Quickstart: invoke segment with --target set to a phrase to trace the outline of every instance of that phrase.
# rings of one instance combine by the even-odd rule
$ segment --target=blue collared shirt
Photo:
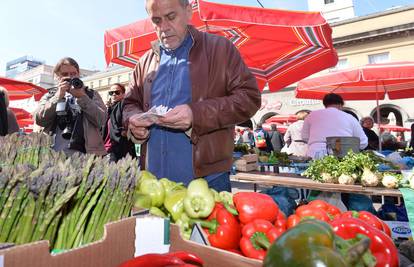
[[[191,180],[195,178],[193,167],[192,148],[191,140],[183,131],[162,127],[158,125],[153,125],[150,129],[150,137],[148,142],[147,157],[148,162],[147,169],[159,178],[165,177],[176,182],[181,182],[187,185]],[[162,105],[171,108],[184,104],[189,104],[192,100],[191,81],[189,69],[189,55],[193,42],[192,36],[188,33],[186,38],[180,46],[174,50],[170,50],[160,47],[160,64],[158,72],[151,89],[152,106]],[[216,173],[203,177],[209,182],[217,183],[217,189],[221,188],[220,180],[229,181],[229,171],[222,173]],[[220,190],[229,190],[231,186],[224,183],[225,186]]]
[[[148,157],[148,170],[160,178],[165,177],[178,182],[188,183],[194,178],[194,174],[192,162],[192,146],[190,138],[182,131],[167,128],[157,125],[153,125],[150,130],[150,137],[148,143],[148,149],[147,153]],[[191,81],[189,71],[189,53],[193,43],[192,37],[189,33],[181,45],[176,50],[170,50],[160,47],[160,66],[155,80],[152,86],[151,95],[151,102],[152,106],[164,105],[169,108],[173,108],[179,105],[190,103],[192,98],[191,85]]]

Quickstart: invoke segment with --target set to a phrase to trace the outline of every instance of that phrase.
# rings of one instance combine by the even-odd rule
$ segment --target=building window
[[[129,77],[129,81],[133,80],[132,79],[132,73],[131,71],[128,75]]]
[[[112,77],[109,77],[108,80],[108,85],[111,85]]]
[[[336,66],[330,69],[330,71],[336,71],[348,68],[348,59],[344,58],[346,59],[339,59]]]
[[[90,88],[93,89],[93,82],[90,82]]]
[[[390,61],[389,54],[389,52],[383,52],[385,53],[380,53],[376,54],[368,55],[368,59],[370,65],[371,64],[385,63]]]
[[[102,80],[99,80],[98,83],[98,87],[99,89],[102,85]]]
[[[327,4],[334,3],[334,0],[324,0],[325,6]]]
[[[117,78],[117,82],[120,83],[121,81],[121,75],[118,75]]]

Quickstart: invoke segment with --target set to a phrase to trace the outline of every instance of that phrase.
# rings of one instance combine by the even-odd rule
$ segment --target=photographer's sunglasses
[[[110,91],[107,93],[111,96],[115,94],[116,95],[120,95],[121,93],[121,91]]]

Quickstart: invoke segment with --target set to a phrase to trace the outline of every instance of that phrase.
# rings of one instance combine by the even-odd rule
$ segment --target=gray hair
[[[179,2],[183,7],[187,7],[190,3],[189,4],[189,0],[179,0]],[[145,8],[147,5],[148,0],[145,0]]]
[[[374,124],[374,120],[373,117],[369,116],[367,116],[360,119],[360,124],[363,125],[367,120],[371,120]]]

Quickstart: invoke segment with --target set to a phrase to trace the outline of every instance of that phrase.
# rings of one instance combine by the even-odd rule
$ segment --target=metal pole
[[[380,125],[381,124],[380,117],[381,117],[380,114],[379,100],[378,91],[378,81],[376,81],[376,103],[377,121],[378,128],[379,144],[379,152],[383,151],[382,150],[381,132]]]

